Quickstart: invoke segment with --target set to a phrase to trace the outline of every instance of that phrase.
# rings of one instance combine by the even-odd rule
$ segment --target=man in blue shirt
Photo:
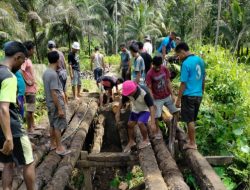
[[[175,49],[176,53],[182,61],[181,76],[181,83],[179,91],[178,98],[175,105],[179,108],[181,103],[181,117],[183,121],[187,123],[188,127],[188,131],[189,141],[185,146],[184,144],[184,149],[198,149],[195,140],[195,124],[199,110],[199,109],[204,91],[205,71],[205,64],[203,60],[199,57],[195,55],[190,53],[188,45],[182,41]]]
[[[172,50],[170,49],[174,49],[176,46],[175,40],[176,38],[176,34],[175,32],[171,32],[169,36],[165,37],[157,51],[158,51],[158,53],[162,55],[162,59],[165,60],[165,56]]]

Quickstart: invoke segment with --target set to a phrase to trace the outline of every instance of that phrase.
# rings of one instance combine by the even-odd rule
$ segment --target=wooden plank
[[[232,164],[234,160],[234,156],[205,156],[206,160],[212,165],[217,166],[221,166],[228,165]]]
[[[87,156],[87,160],[91,161],[102,162],[107,162],[122,161],[120,162],[127,161],[131,161],[138,160],[138,157],[135,155],[131,155],[130,153],[116,152],[101,152],[103,153],[94,154],[92,153]]]
[[[96,126],[94,136],[93,145],[91,151],[91,153],[99,153],[101,150],[102,145],[103,141],[104,131],[104,125],[105,119],[104,115],[100,114],[98,117],[97,125]]]
[[[146,190],[167,190],[168,188],[165,183],[157,164],[157,162],[153,151],[151,145],[143,149],[139,150],[139,159],[140,165],[143,171],[145,180]],[[142,140],[140,130],[139,130],[137,126],[135,130],[136,132],[137,149]]]
[[[131,160],[125,161],[92,161],[84,160],[81,160],[77,161],[76,167],[80,169],[92,167],[100,168],[107,167],[124,167],[137,165],[139,163],[138,160],[130,161]]]

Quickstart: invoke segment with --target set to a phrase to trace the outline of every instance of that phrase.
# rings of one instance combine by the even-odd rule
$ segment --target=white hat
[[[56,43],[52,40],[49,40],[51,41],[48,41],[48,48],[52,48],[56,47]]]
[[[72,45],[72,48],[78,50],[80,50],[80,44],[78,42],[74,42]]]

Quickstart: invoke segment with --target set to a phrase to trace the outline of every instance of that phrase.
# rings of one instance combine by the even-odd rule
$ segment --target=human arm
[[[147,93],[144,98],[144,100],[149,109],[151,118],[151,128],[154,133],[156,131],[155,116],[155,107],[153,101],[153,99],[150,94],[151,93]]]
[[[181,103],[181,99],[184,91],[185,91],[186,87],[186,84],[183,82],[181,82],[179,90],[178,95],[176,102],[176,107],[178,107],[179,108]]]
[[[25,61],[21,67],[21,71],[26,84],[29,86],[30,86],[34,85],[35,81],[34,72],[31,61],[28,59],[26,60]],[[28,71],[28,68],[30,68],[30,73],[26,72]]]
[[[68,57],[69,70],[70,78],[72,79],[73,78],[73,74],[72,63],[72,58],[73,58],[71,54],[69,54]]]
[[[65,117],[64,112],[61,105],[60,104],[58,99],[56,90],[54,89],[49,90],[51,91],[51,94],[53,102],[57,108],[58,112],[58,116],[62,118],[64,118]]]

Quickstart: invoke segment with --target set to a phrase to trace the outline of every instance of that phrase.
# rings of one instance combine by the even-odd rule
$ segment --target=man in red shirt
[[[174,103],[174,96],[170,79],[170,73],[168,69],[162,65],[163,60],[161,56],[155,56],[153,59],[153,67],[149,70],[147,74],[146,81],[148,87],[151,94],[154,99],[154,104],[156,108],[156,112],[155,116],[156,122],[156,130],[155,137],[156,139],[160,139],[162,138],[161,134],[159,130],[159,126],[158,121],[161,116],[163,107],[165,105],[169,110],[171,114],[175,114],[179,111],[176,107]]]

